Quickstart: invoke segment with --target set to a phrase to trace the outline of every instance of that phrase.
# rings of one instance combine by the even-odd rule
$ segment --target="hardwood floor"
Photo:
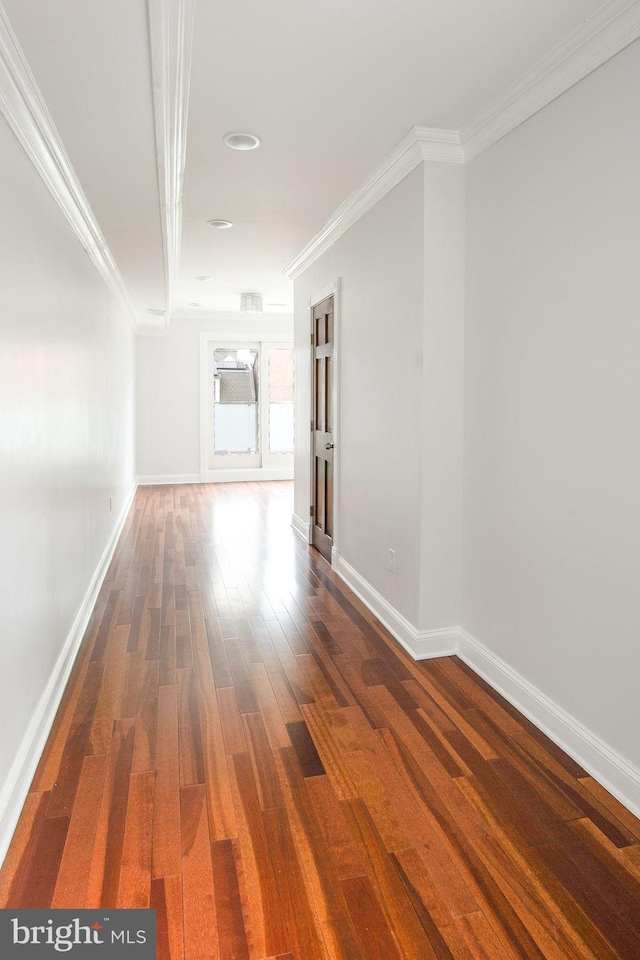
[[[197,960],[463,960],[640,958],[640,822],[455,657],[414,664],[319,556],[302,544],[290,530],[290,483],[141,488],[114,558],[0,877],[1,907],[154,907],[158,915],[158,957]]]

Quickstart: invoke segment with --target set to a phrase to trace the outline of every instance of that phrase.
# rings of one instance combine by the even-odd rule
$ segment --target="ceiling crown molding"
[[[640,0],[610,0],[509,88],[502,96],[483,110],[469,123],[461,129],[460,134],[466,159],[471,159],[543,108],[640,37]]]
[[[466,158],[458,131],[442,129],[435,129],[418,126],[413,128],[409,135],[415,137],[421,154],[421,159],[425,161],[444,162],[460,164],[464,164]]]
[[[0,3],[0,111],[78,239],[89,255],[123,313],[135,331],[138,327],[136,313],[121,275],[73,168],[4,9]]]
[[[453,131],[413,127],[381,164],[336,210],[321,230],[307,245],[296,258],[284,268],[283,273],[293,281],[339,239],[343,234],[417,166],[425,160],[464,163],[464,157],[457,132]]]
[[[499,97],[459,131],[414,127],[381,164],[337,209],[322,229],[282,272],[294,281],[360,218],[422,161],[466,163],[525,121],[640,37],[640,0],[610,0]]]
[[[165,273],[165,328],[168,327],[173,304],[180,257],[185,162],[195,0],[148,0],[149,22],[158,178],[161,212]]]

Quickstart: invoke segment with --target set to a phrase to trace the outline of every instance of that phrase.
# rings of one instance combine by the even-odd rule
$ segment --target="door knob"
[[[333,449],[334,447],[334,443],[332,442],[326,442],[325,445],[325,449],[328,450]]]

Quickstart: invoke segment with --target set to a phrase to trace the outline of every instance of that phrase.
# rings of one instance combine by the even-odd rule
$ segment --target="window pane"
[[[269,353],[269,453],[294,453],[294,353],[293,348],[270,348]]]
[[[294,398],[294,350],[287,348],[271,348],[269,352],[269,399],[271,403],[286,402],[293,402]]]
[[[256,454],[259,448],[258,431],[258,351],[253,348],[215,348],[214,355],[214,454]]]
[[[293,453],[294,449],[294,403],[269,403],[269,448],[271,453]]]

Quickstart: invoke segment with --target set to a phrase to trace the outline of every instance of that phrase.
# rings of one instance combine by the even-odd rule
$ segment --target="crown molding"
[[[339,206],[321,230],[282,272],[294,281],[360,218],[422,161],[434,161],[464,164],[521,124],[640,37],[640,0],[610,0],[515,83],[499,98],[482,111],[459,131],[414,127],[400,142],[377,169]]]
[[[168,327],[173,304],[180,256],[187,127],[195,0],[148,0],[149,24],[158,181],[161,213],[165,274],[165,289],[166,305],[164,327]]]
[[[499,98],[482,111],[459,132],[467,162],[554,100],[640,37],[640,0],[610,0],[518,80]]]
[[[71,163],[4,9],[0,3],[0,111],[71,228],[95,265],[121,310],[136,332],[138,328],[136,313],[123,280]]]
[[[373,173],[340,205],[321,230],[307,245],[298,256],[286,266],[282,273],[294,280],[340,238],[343,234],[417,166],[425,160],[464,163],[464,157],[458,135],[455,131],[439,130],[414,126]]]
[[[415,138],[423,161],[442,162],[461,164],[465,163],[465,154],[463,149],[459,132],[454,130],[438,129],[417,126],[412,129],[409,135]]]

